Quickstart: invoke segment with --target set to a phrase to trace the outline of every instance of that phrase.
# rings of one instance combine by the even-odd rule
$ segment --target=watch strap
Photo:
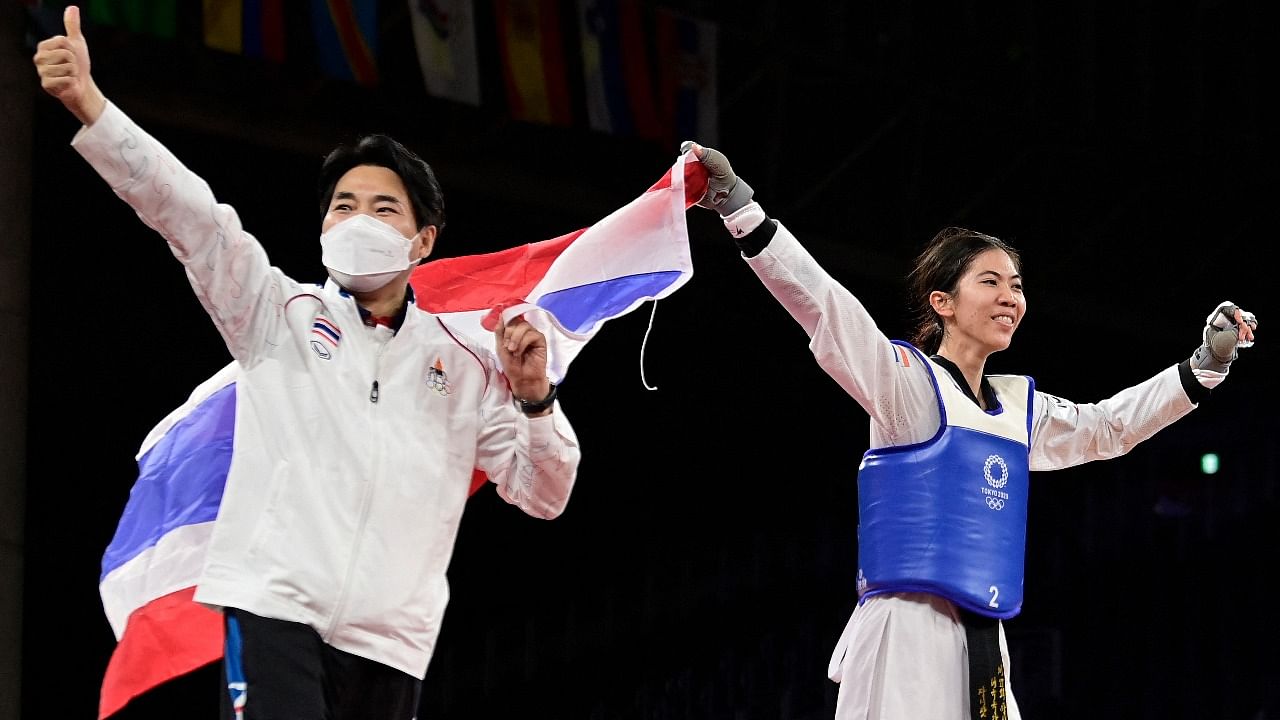
[[[547,395],[540,400],[532,401],[519,398],[515,398],[515,404],[520,411],[527,415],[533,415],[541,412],[551,407],[557,398],[558,390],[556,383],[550,383],[550,389]]]

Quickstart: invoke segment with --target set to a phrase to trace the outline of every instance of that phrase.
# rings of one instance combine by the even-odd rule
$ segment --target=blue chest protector
[[[860,598],[888,592],[925,592],[943,596],[964,608],[984,616],[1005,619],[1018,615],[1022,605],[1027,509],[1031,412],[1034,382],[1023,376],[987,376],[999,406],[987,412],[976,405],[943,368],[927,360],[914,347],[907,346],[932,373],[941,416],[941,428],[932,439],[912,446],[870,449],[864,456],[858,474],[859,514],[858,542]]]

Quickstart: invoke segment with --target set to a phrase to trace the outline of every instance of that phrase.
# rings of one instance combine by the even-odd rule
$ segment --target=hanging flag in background
[[[512,116],[517,120],[568,127],[572,121],[565,57],[560,22],[560,0],[493,0],[508,105]]]
[[[478,58],[474,8],[474,0],[408,0],[416,50],[427,95],[476,106],[480,106],[480,75]]]
[[[146,34],[165,39],[175,39],[177,24],[177,0],[87,0],[87,16],[93,22],[114,26],[134,32]]]
[[[633,136],[656,140],[665,140],[657,115],[651,71],[651,59],[645,39],[640,0],[578,0],[577,7],[588,121],[591,129],[616,135]]]
[[[234,446],[235,388],[239,366],[233,361],[197,387],[184,404],[168,415],[147,435],[136,456],[139,472],[112,540],[104,553],[99,587],[104,610],[117,641],[102,682],[98,720],[106,719],[147,690],[220,659],[224,650],[222,616],[192,600],[220,502]],[[507,307],[509,313],[522,313],[548,334],[550,376],[559,383],[573,358],[604,322],[633,310],[645,300],[665,297],[684,284],[692,273],[684,211],[706,191],[706,173],[701,164],[681,159],[640,197],[594,225],[568,235],[491,254],[437,260],[416,268],[411,280],[419,306],[439,315],[450,327],[489,347],[493,342],[492,331],[484,329],[485,317],[494,307]],[[484,486],[488,479],[478,470],[472,475],[471,494]]]
[[[365,85],[375,85],[378,79],[377,63],[378,17],[376,0],[311,0],[311,12],[319,66],[327,74],[336,78],[353,81]]]
[[[205,46],[231,53],[283,63],[285,54],[284,0],[203,0],[203,36]]]
[[[231,53],[238,54],[242,53],[242,0],[203,0],[202,31],[205,46]]]
[[[655,8],[657,57],[661,59],[660,97],[659,104],[662,120],[672,134],[667,140],[668,146],[675,147],[684,139],[693,139],[703,145],[714,146],[718,143],[717,51],[717,28],[714,23],[698,19],[664,8]]]

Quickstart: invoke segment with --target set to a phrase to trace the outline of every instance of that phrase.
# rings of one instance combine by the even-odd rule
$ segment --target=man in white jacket
[[[503,498],[535,517],[554,518],[564,511],[581,458],[574,431],[558,407],[555,386],[548,380],[546,338],[520,317],[497,322],[494,350],[458,336],[432,315],[416,307],[408,281],[413,267],[429,255],[445,219],[442,194],[430,167],[390,137],[371,135],[331,153],[321,168],[322,258],[330,277],[322,286],[296,282],[271,265],[261,244],[242,228],[234,208],[218,203],[208,186],[107,99],[93,81],[76,6],[64,15],[66,33],[41,42],[33,59],[43,86],[84,124],[71,144],[149,226],[164,236],[238,364],[235,452],[195,599],[226,616],[224,716],[254,718],[412,718],[448,598],[446,571],[474,470],[485,472]]]

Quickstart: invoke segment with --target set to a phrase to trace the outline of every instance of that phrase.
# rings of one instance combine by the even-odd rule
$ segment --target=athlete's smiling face
[[[1012,258],[1003,250],[993,248],[985,251],[975,257],[950,294],[936,290],[931,299],[935,309],[944,320],[948,345],[954,347],[958,344],[972,351],[983,355],[1006,349],[1026,310],[1026,301],[1023,291],[1022,277]]]

